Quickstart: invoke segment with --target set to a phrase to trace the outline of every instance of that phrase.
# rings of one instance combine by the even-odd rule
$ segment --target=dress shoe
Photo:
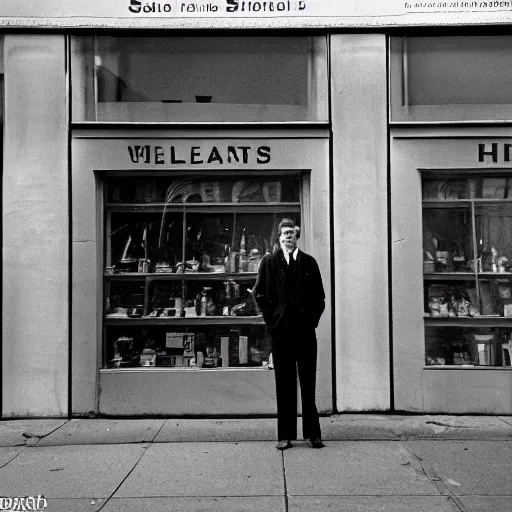
[[[310,439],[311,445],[314,448],[321,448],[325,447],[324,443],[322,442],[321,438]]]
[[[292,447],[292,445],[290,441],[288,440],[280,440],[277,445],[276,448],[279,450],[284,450]]]

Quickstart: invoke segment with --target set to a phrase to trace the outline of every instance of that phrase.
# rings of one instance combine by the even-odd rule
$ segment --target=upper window
[[[327,60],[326,40],[322,37],[182,37],[87,36],[72,38],[73,122],[228,122],[327,121]]]
[[[391,38],[391,122],[412,122],[506,120],[512,119],[512,36],[458,36],[456,37],[413,37]]]
[[[0,131],[3,127],[4,115],[4,46],[3,35],[0,35]],[[2,137],[0,137],[0,148],[2,143]],[[0,154],[1,157],[1,151]],[[0,164],[1,167],[1,161]]]

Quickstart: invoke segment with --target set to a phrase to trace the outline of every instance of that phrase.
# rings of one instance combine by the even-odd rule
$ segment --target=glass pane
[[[166,212],[111,212],[110,217],[110,230],[107,242],[107,254],[106,261],[107,273],[162,272],[177,272],[182,259],[183,235],[183,227],[182,214]]]
[[[216,369],[230,367],[267,367],[271,350],[270,337],[264,325],[230,326],[199,326],[177,327],[164,325],[160,326],[137,326],[128,328],[116,326],[107,326],[106,343],[106,368],[141,367],[154,367],[203,368]]]
[[[252,296],[252,291],[262,257],[275,249],[277,225],[283,217],[290,217],[300,226],[300,206],[301,182],[299,177],[230,175],[215,177],[209,175],[171,176],[106,177],[105,182],[105,274],[104,279],[105,301],[105,368],[119,368],[127,366],[149,367],[158,366],[196,368],[222,368],[226,366],[262,366],[268,363],[270,344],[266,329]]]
[[[480,308],[475,280],[459,281],[459,280],[436,282],[430,281],[426,277],[425,282],[425,293],[424,302],[426,315],[434,318],[439,317],[463,317],[478,316],[480,313]]]
[[[183,270],[186,272],[226,272],[226,257],[229,257],[230,248],[233,238],[234,218],[233,214],[205,215],[199,213],[195,214],[187,214],[186,225],[185,266]]]
[[[510,177],[504,176],[480,176],[470,179],[434,180],[424,179],[423,186],[424,303],[425,318],[425,351],[427,365],[510,366],[510,354],[512,347],[512,331],[507,317],[512,317],[512,266],[509,262],[512,257],[512,204],[508,198]]]
[[[500,279],[480,277],[479,282],[480,301],[481,305],[480,309],[481,315],[488,316],[512,316],[512,283],[510,279]]]
[[[510,68],[512,51],[512,36],[474,36],[468,37],[460,36],[458,37],[407,37],[408,89],[408,105],[494,104],[512,104],[512,73]]]
[[[472,180],[472,187],[474,190],[474,197],[481,199],[508,199],[512,198],[512,179],[505,177],[486,177],[484,178],[477,178]]]
[[[511,367],[512,339],[512,331],[508,328],[496,328],[446,327],[426,326],[426,365],[460,365],[506,367]]]
[[[423,200],[434,200],[438,201],[460,199],[469,199],[470,195],[469,190],[469,183],[467,179],[450,179],[446,180],[436,179],[424,179],[422,185],[422,192]]]
[[[202,281],[190,280],[186,282],[184,308],[184,316],[188,318],[193,317],[205,317],[222,316],[226,317],[231,316],[243,317],[248,316],[255,316],[258,314],[251,293],[252,288],[255,282],[255,277],[245,279],[234,279]]]
[[[144,316],[145,289],[144,280],[135,280],[130,282],[112,281],[107,284],[106,311],[107,318],[136,318]]]
[[[4,101],[4,50],[3,35],[0,35],[0,129],[4,130],[3,129],[4,115],[4,108],[5,110]],[[3,137],[0,137],[0,148],[2,148],[3,142]],[[0,161],[0,171],[2,164]],[[0,157],[2,154],[0,151]]]
[[[480,261],[480,266],[479,270],[482,272],[509,272],[512,264],[512,203],[502,202],[493,204],[477,205],[475,208],[475,214],[476,232]]]
[[[180,280],[167,280],[163,281],[151,281],[149,284],[149,298],[148,317],[157,318],[178,317],[183,316],[183,282]]]
[[[300,214],[292,213],[267,214],[269,213],[248,214],[244,213],[208,215],[198,213],[187,214],[187,237],[185,253],[186,272],[222,272],[233,273],[256,272],[262,257],[267,253],[271,253],[274,249],[275,235],[279,221],[284,217],[291,217],[300,226]]]
[[[492,120],[512,120],[512,75],[510,61],[512,46],[512,37],[507,35],[487,35],[471,36],[423,37],[392,37],[391,42],[390,67],[391,122],[446,122]]]
[[[300,202],[300,179],[295,177],[264,178],[230,177],[216,177],[212,179],[211,175],[200,176],[196,175],[183,178],[160,177],[148,179],[143,177],[134,179],[118,178],[110,178],[107,196],[107,203],[168,203],[172,204],[189,203],[247,203]]]
[[[294,37],[290,36],[270,37],[204,37],[87,36],[73,38],[72,65],[73,97],[73,121],[162,122],[191,121],[327,121],[327,54],[325,38]]]
[[[470,272],[474,270],[473,257],[473,247],[471,213],[470,206],[465,207],[447,208],[429,208],[423,210],[423,259],[425,272]]]
[[[3,150],[4,128],[4,112],[5,108],[4,101],[4,36],[0,34],[0,175],[3,176]],[[0,233],[3,228],[3,214],[2,216],[2,220],[0,220]]]

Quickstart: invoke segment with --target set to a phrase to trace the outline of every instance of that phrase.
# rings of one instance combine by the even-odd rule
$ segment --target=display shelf
[[[466,280],[470,280],[475,278],[475,273],[471,272],[423,272],[424,280],[433,281],[439,281]]]
[[[210,281],[220,280],[224,281],[226,280],[239,281],[255,279],[257,278],[257,272],[228,273],[220,272],[211,272],[207,273],[195,272],[189,273],[129,273],[107,274],[104,275],[105,279],[112,281],[117,281],[146,280],[150,281],[169,280],[205,280]]]
[[[121,317],[105,317],[104,322],[106,326],[123,325],[128,325],[132,326],[139,325],[150,325],[154,326],[159,325],[223,325],[264,325],[263,317],[260,315],[252,316],[212,316],[190,317],[141,317],[137,318]]]
[[[267,366],[254,366],[249,365],[245,366],[217,367],[210,368],[202,367],[164,367],[160,366],[152,367],[137,367],[115,368],[100,368],[99,372],[103,374],[130,373],[147,373],[151,372],[153,373],[198,372],[241,372],[245,373],[249,371],[264,372],[270,372],[274,371]]]
[[[499,371],[512,372],[512,367],[500,367],[487,365],[465,364],[463,365],[426,365],[422,368],[425,370],[475,370],[482,371],[489,370],[494,372]]]
[[[493,272],[479,272],[476,274],[473,272],[423,272],[424,280],[433,281],[441,281],[464,280],[471,280],[477,278],[477,277],[482,280],[499,280],[501,279],[506,280],[512,278],[512,273],[510,272],[501,273]]]
[[[152,274],[142,273],[116,273],[114,274],[104,274],[104,279],[111,281],[134,281],[139,280],[144,281],[147,277],[147,276]],[[169,274],[164,274],[167,275]]]
[[[462,208],[471,206],[472,200],[468,199],[452,200],[439,200],[423,200],[422,203],[423,209],[436,209],[441,208],[445,209],[446,208],[450,209],[457,208],[461,209]]]
[[[474,317],[424,317],[425,326],[440,327],[466,327],[470,328],[475,327],[501,327],[512,328],[512,317],[490,316],[476,316]]]
[[[453,199],[423,199],[422,202],[423,206],[430,207],[443,207],[450,206],[454,207],[471,205],[469,204],[473,203],[480,205],[488,203],[489,204],[500,204],[505,203],[512,204],[512,198],[483,198],[479,198]]]
[[[219,213],[268,213],[270,208],[273,213],[296,213],[300,212],[300,203],[286,203],[282,202],[276,203],[232,203],[207,202],[203,203],[182,203],[178,204],[174,203],[169,204],[161,203],[106,203],[107,211],[114,212],[123,212],[132,213],[134,212],[161,213],[165,210],[168,213],[176,212],[181,213],[185,211],[188,213]]]

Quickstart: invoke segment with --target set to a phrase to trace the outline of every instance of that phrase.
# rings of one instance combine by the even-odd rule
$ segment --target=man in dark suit
[[[278,449],[282,450],[292,447],[291,440],[297,440],[297,368],[301,389],[303,437],[310,440],[314,449],[323,447],[318,414],[315,402],[317,343],[315,331],[325,307],[325,295],[318,265],[315,259],[297,248],[299,229],[291,219],[283,219],[278,226],[280,249],[262,259],[253,293],[256,302],[270,331],[272,340],[272,353],[276,383],[278,426]]]

